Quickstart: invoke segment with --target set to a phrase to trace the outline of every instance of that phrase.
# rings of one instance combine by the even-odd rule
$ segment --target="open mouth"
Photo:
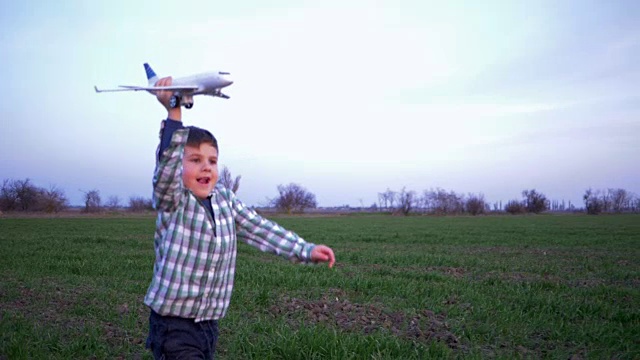
[[[201,178],[198,178],[196,179],[198,183],[205,185],[209,184],[211,180],[209,177],[205,177]]]

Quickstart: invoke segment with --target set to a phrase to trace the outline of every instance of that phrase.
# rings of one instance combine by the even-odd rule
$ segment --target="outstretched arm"
[[[245,206],[230,190],[227,189],[234,214],[235,221],[237,225],[237,234],[239,239],[263,251],[278,254],[290,259],[294,258],[303,262],[328,262],[331,268],[335,262],[335,257],[333,251],[328,247],[324,245],[317,245],[307,242],[296,234],[283,228],[275,222],[263,218],[252,209]]]

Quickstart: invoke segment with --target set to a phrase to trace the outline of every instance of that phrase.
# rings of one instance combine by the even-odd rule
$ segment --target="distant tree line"
[[[640,197],[624,189],[612,188],[601,190],[588,188],[583,195],[584,208],[579,209],[570,202],[550,200],[542,192],[532,189],[521,191],[522,198],[509,200],[503,206],[502,201],[490,205],[482,193],[472,193],[464,194],[439,188],[425,190],[420,194],[405,187],[398,191],[388,189],[378,194],[378,201],[367,210],[377,212],[390,212],[394,214],[407,215],[414,213],[442,215],[457,215],[461,214],[480,215],[492,212],[504,212],[512,214],[537,213],[548,211],[569,211],[573,212],[584,211],[589,214],[635,212],[640,212]],[[42,188],[34,185],[29,179],[21,180],[4,179],[0,191],[0,211],[46,212],[51,213],[59,212],[69,208],[69,203],[64,191],[57,187]],[[80,190],[83,194],[83,211],[89,213],[126,210],[134,212],[153,211],[153,199],[137,196],[131,196],[126,207],[117,196],[110,196],[104,201],[98,189]],[[274,198],[268,200],[268,205],[284,213],[302,213],[306,210],[319,207],[315,194],[298,184],[277,185],[278,195]],[[237,193],[241,176],[234,178],[226,167],[221,170],[220,183]]]
[[[640,197],[625,190],[620,188],[611,188],[604,190],[596,190],[588,188],[583,196],[586,212],[594,215],[602,213],[640,212]]]
[[[394,191],[388,188],[385,192],[378,193],[378,203],[371,206],[381,211],[389,211],[396,214],[407,215],[412,212],[433,214],[440,215],[451,215],[468,213],[474,215],[482,214],[490,211],[490,206],[485,200],[483,194],[474,194],[470,193],[467,195],[457,193],[440,188],[425,190],[420,194],[412,190],[408,190],[404,187],[399,191]]]
[[[31,183],[30,179],[20,180],[16,180],[4,179],[0,191],[0,211],[33,211],[54,213],[66,209],[68,205],[68,201],[64,193],[64,191],[54,186],[48,188],[40,188]]]
[[[404,187],[399,191],[394,191],[388,188],[383,192],[378,193],[378,203],[375,203],[369,208],[374,211],[385,211],[405,215],[413,212],[440,215],[453,215],[462,214],[479,215],[491,212],[504,212],[512,214],[539,213],[547,211],[582,211],[570,202],[550,200],[542,193],[534,189],[521,191],[522,198],[509,200],[503,207],[502,202],[494,203],[492,207],[485,199],[484,195],[470,193],[466,195],[439,188],[422,191],[421,195]],[[587,189],[584,196],[584,209],[588,214],[634,212],[640,212],[640,197],[623,189],[592,190]]]
[[[0,211],[44,212],[55,213],[66,210],[70,208],[68,199],[64,191],[54,185],[47,189],[36,186],[28,179],[22,180],[4,179],[0,191]],[[83,204],[82,211],[88,213],[125,210],[133,212],[154,211],[152,199],[139,196],[131,196],[126,207],[118,196],[109,196],[105,201],[97,189],[90,190],[80,190],[83,194]],[[236,192],[240,184],[240,176],[233,178],[227,167],[223,167],[220,176],[221,183]]]
[[[29,178],[22,180],[17,180],[7,179],[3,180],[0,189],[0,211],[44,212],[51,213],[55,213],[66,210],[70,207],[68,199],[64,191],[56,186],[52,186],[48,188],[42,188],[34,185]],[[142,211],[153,210],[153,204],[151,199],[134,196],[130,197],[128,208],[122,205],[120,199],[116,196],[110,196],[104,203],[100,194],[99,190],[94,189],[83,192],[83,200],[84,206],[81,211],[91,213],[106,211],[114,211],[124,209],[131,211]]]

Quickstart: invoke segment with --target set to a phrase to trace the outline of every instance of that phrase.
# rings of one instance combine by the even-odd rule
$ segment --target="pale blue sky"
[[[0,16],[0,76],[6,83],[0,90],[0,179],[31,179],[37,186],[63,188],[73,204],[80,204],[83,190],[99,189],[104,199],[115,194],[125,203],[131,195],[150,197],[158,126],[165,113],[153,97],[143,93],[95,94],[92,86],[145,85],[143,63],[148,61],[159,75],[179,76],[214,70],[230,71],[235,82],[227,91],[231,100],[196,96],[194,108],[183,113],[184,122],[210,129],[220,139],[221,163],[242,176],[239,195],[247,204],[260,205],[276,195],[276,185],[297,182],[316,194],[320,206],[372,204],[383,190],[446,188],[461,193],[483,193],[489,202],[521,198],[521,190],[534,188],[552,198],[570,200],[580,205],[584,189],[618,187],[640,194],[640,2],[634,1],[312,1],[240,2],[197,1],[180,3],[122,1],[96,2],[74,1],[35,1],[6,3]]]

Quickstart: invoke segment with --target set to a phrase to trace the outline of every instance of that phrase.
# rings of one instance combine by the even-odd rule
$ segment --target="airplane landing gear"
[[[180,106],[180,100],[181,100],[179,96],[175,95],[174,95],[170,98],[169,105],[172,108],[176,108]]]

